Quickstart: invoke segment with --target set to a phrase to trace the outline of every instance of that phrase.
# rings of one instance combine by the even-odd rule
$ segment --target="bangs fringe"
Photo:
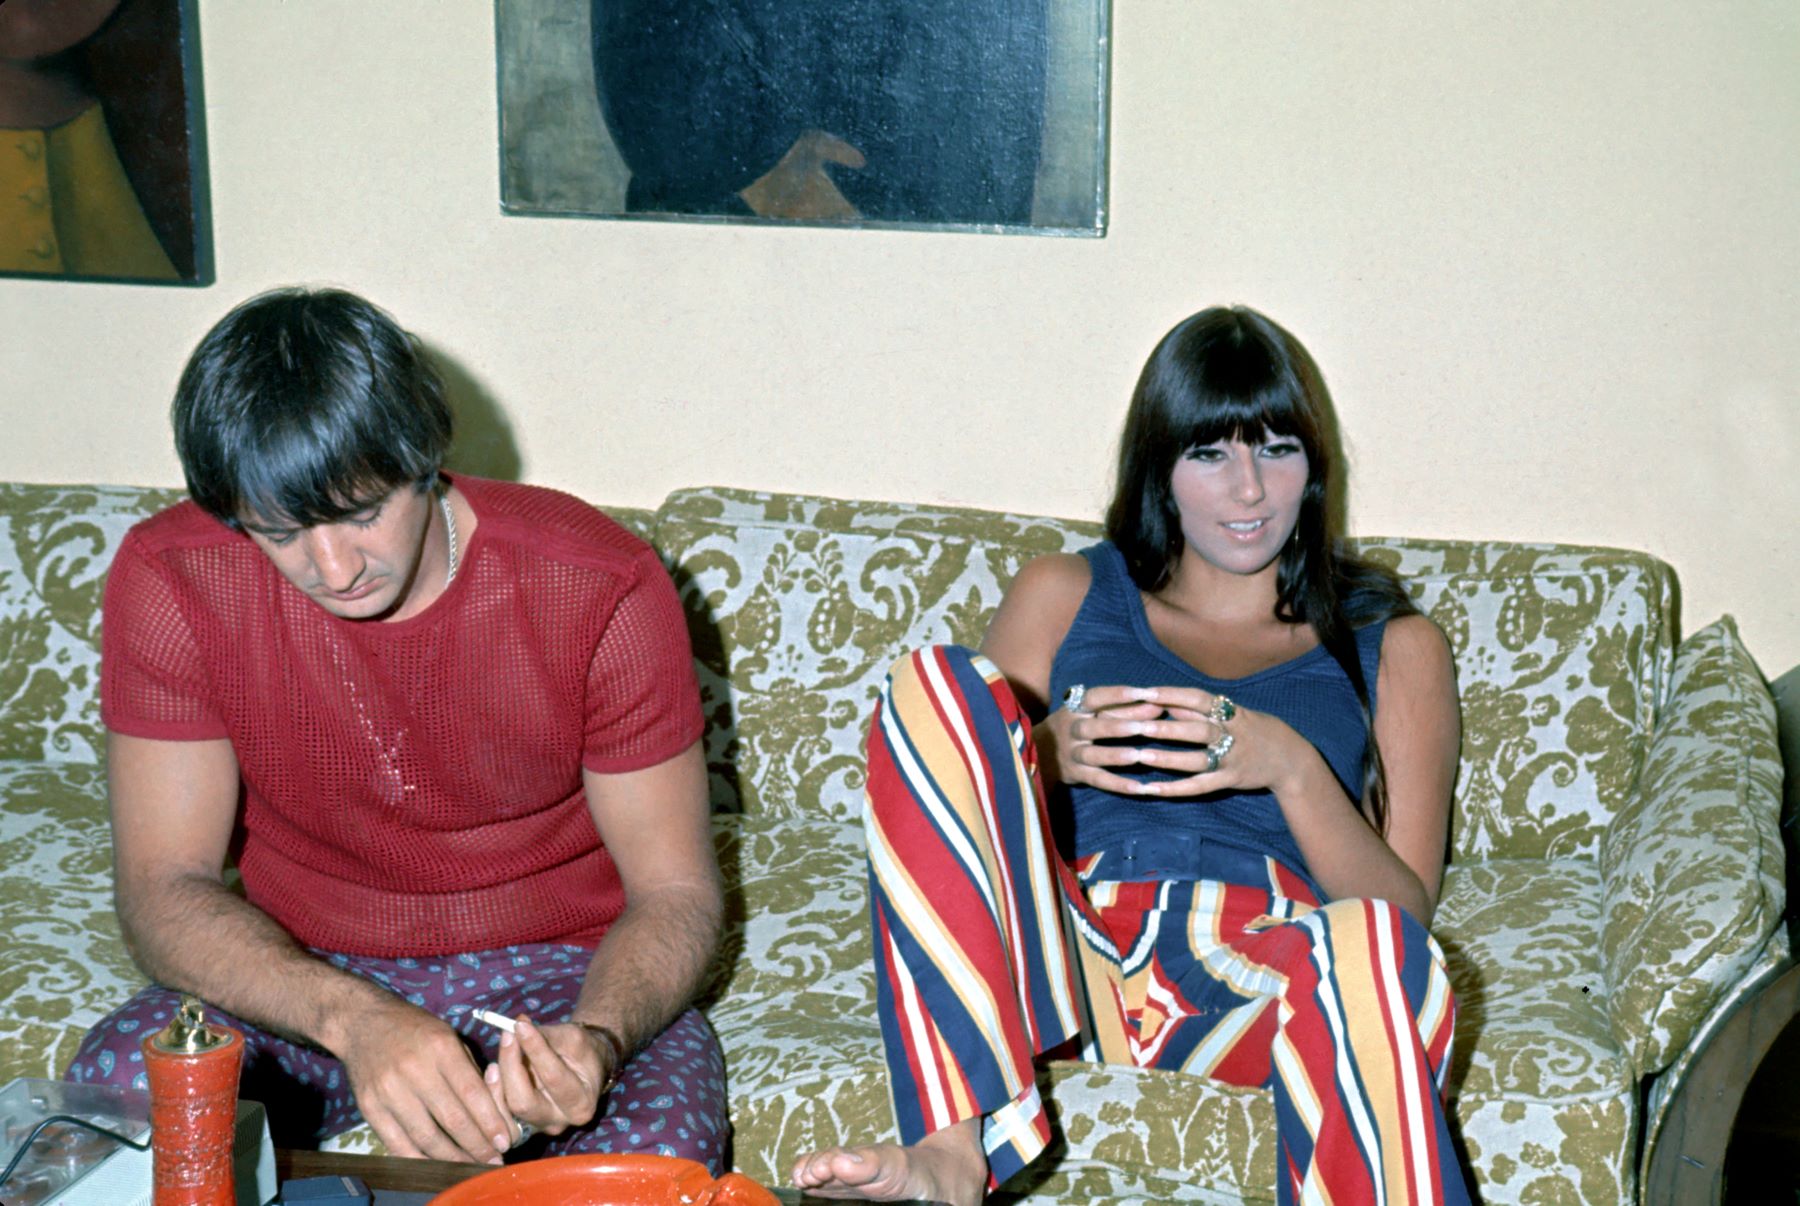
[[[1261,389],[1244,394],[1202,388],[1188,426],[1178,434],[1178,443],[1182,451],[1223,441],[1260,444],[1272,437],[1305,438],[1311,429],[1305,417],[1304,402],[1298,382],[1278,379]]]

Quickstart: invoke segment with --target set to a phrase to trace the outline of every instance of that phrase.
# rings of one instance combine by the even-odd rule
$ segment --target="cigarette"
[[[477,1008],[470,1011],[475,1018],[509,1034],[516,1033],[517,1024],[514,1019],[492,1011]]]

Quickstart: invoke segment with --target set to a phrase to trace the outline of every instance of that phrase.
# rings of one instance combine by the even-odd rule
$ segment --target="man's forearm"
[[[602,1024],[616,1031],[628,1050],[635,1050],[647,1043],[696,998],[717,948],[722,908],[717,885],[695,885],[691,887],[670,887],[631,903],[610,928],[595,953],[574,1012],[574,1020]]]
[[[163,883],[152,890],[118,891],[117,905],[127,946],[140,968],[157,983],[198,996],[253,1025],[335,1051],[343,1028],[358,1010],[398,1001],[379,987],[333,967],[307,953],[272,918],[215,880],[188,876]]]

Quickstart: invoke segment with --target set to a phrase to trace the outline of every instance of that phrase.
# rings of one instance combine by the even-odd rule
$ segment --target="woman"
[[[1033,1083],[1031,1057],[1077,1038],[1084,1057],[1186,1071],[1275,1091],[1279,1202],[1469,1201],[1441,1105],[1454,1012],[1441,954],[1425,931],[1439,894],[1460,728],[1447,642],[1393,579],[1341,550],[1329,506],[1335,469],[1329,401],[1315,366],[1293,336],[1254,310],[1204,310],[1165,335],[1142,372],[1127,418],[1105,544],[1028,563],[1001,602],[977,657],[959,649],[922,650],[895,666],[870,737],[869,831],[878,990],[902,1146],[827,1149],[797,1163],[794,1182],[818,1195],[975,1201],[1042,1151],[1050,1132]],[[1068,798],[1051,848],[1039,774]]]

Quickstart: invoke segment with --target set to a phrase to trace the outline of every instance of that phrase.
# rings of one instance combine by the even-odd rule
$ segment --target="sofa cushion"
[[[672,566],[690,621],[708,721],[707,742],[716,808],[799,818],[859,819],[864,725],[876,692],[892,661],[909,648],[937,642],[977,643],[1001,592],[1024,561],[1044,553],[1079,549],[1098,537],[1095,526],[990,512],[712,489],[672,494],[659,515],[654,542]]]
[[[1633,1080],[1610,1027],[1600,957],[1599,868],[1591,859],[1524,860],[1470,862],[1449,867],[1432,929],[1449,963],[1458,1006],[1452,1086],[1460,1100],[1490,1097],[1564,1098],[1611,1094]]]
[[[1580,546],[1394,539],[1358,542],[1370,559],[1403,575],[1420,607],[1445,631],[1454,650],[1463,717],[1463,740],[1450,838],[1454,858],[1596,856],[1607,823],[1629,798],[1667,674],[1673,640],[1674,574],[1665,563],[1642,553]]]
[[[1099,538],[1098,525],[1012,514],[712,488],[675,492],[663,506],[654,535],[681,588],[699,660],[716,806],[797,816],[857,817],[862,783],[861,748],[868,711],[892,659],[908,648],[936,642],[977,643],[1012,574],[1034,555],[1081,548]],[[1674,576],[1662,562],[1641,553],[1571,546],[1375,539],[1357,542],[1367,556],[1400,572],[1454,645],[1464,712],[1464,740],[1452,841],[1457,857],[1594,856],[1608,820],[1629,796],[1668,665]]]
[[[0,483],[0,758],[97,763],[102,749],[97,703],[99,603],[104,574],[120,541],[132,523],[181,498],[180,491],[129,487],[65,486]]]
[[[715,842],[725,883],[726,925],[708,997],[744,995],[768,1000],[801,990],[839,996],[873,993],[864,840],[861,825],[830,820],[798,821],[729,813],[715,818]]]
[[[1491,1201],[1625,1200],[1618,1192],[1587,1193],[1598,1185],[1617,1190],[1636,1126],[1635,1082],[1609,1026],[1600,956],[1600,868],[1589,859],[1479,861],[1450,866],[1434,928],[1448,959],[1460,1009],[1451,1084],[1459,1119],[1490,1118],[1469,1148],[1477,1169],[1498,1187]],[[862,837],[858,824],[725,815],[715,825],[729,888],[728,977],[707,1011],[727,1050],[737,1159],[752,1175],[785,1180],[787,1163],[812,1146],[894,1136],[878,1022],[874,1012]],[[1056,1062],[1039,1075],[1063,1130],[1059,1148],[1009,1189],[1037,1202],[1092,1191],[1084,1200],[1130,1200],[1133,1185],[1184,1184],[1179,1202],[1220,1194],[1268,1195],[1274,1178],[1273,1111],[1268,1095],[1165,1072]]]
[[[1612,1024],[1639,1074],[1654,1072],[1675,1059],[1722,993],[1742,976],[1774,931],[1785,906],[1785,860],[1778,824],[1783,769],[1777,742],[1774,704],[1728,616],[1686,638],[1677,653],[1671,682],[1635,795],[1608,832],[1604,851],[1605,973],[1609,984]]]
[[[0,919],[0,1002],[0,1084],[17,1076],[58,1077],[82,1034],[145,982],[124,948],[113,907],[110,838],[103,771],[77,762],[0,762]]]

